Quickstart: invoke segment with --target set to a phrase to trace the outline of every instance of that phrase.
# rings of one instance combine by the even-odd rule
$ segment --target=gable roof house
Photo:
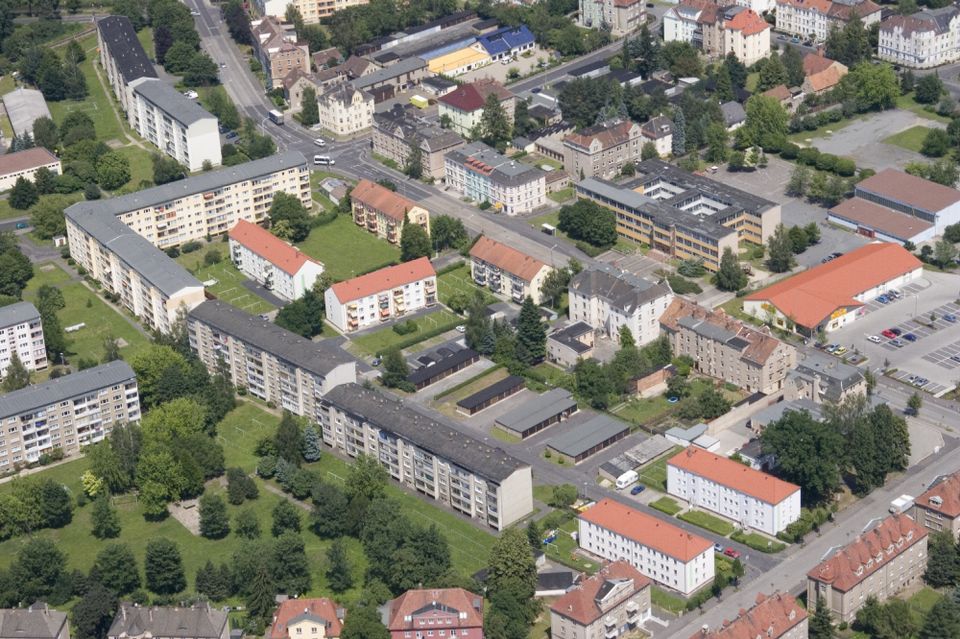
[[[142,606],[123,601],[120,605],[116,616],[107,633],[108,639],[151,639],[155,637],[170,639],[229,639],[229,626],[226,612],[212,608],[209,604],[202,604],[189,607],[174,607]]]
[[[766,639],[806,639],[808,635],[808,612],[791,594],[777,592],[768,597],[761,593],[757,595],[755,605],[748,610],[740,609],[734,621],[724,620],[720,627],[713,629],[703,629],[690,637],[690,639],[755,639],[759,637]]]
[[[915,500],[913,511],[913,518],[932,532],[947,530],[951,532],[956,540],[960,535],[960,471],[952,474],[941,476],[934,480],[928,489]]]
[[[345,615],[344,609],[327,598],[302,598],[283,601],[275,612],[272,623],[266,639],[339,639]]]
[[[483,600],[481,596],[470,592],[462,588],[446,588],[448,589],[409,590],[395,599],[386,603],[383,608],[385,623],[392,639],[408,639],[412,632],[422,633],[424,628],[434,627],[438,624],[451,631],[456,630],[459,636],[478,639],[482,636],[483,620]]]
[[[805,78],[801,88],[805,94],[819,95],[836,87],[840,81],[848,72],[848,68],[841,63],[816,53],[809,53],[803,57],[803,66]]]
[[[619,560],[603,565],[597,573],[586,578],[577,586],[556,600],[551,607],[551,637],[589,637],[600,636],[609,626],[635,628],[651,616],[651,580],[625,561]]]
[[[439,109],[438,113],[441,120],[445,115],[450,121],[450,128],[461,136],[470,137],[480,120],[485,102],[491,94],[496,95],[507,116],[508,120],[512,123],[514,119],[516,96],[501,83],[493,79],[485,78],[469,84],[465,84],[442,96],[438,99]]]
[[[51,609],[45,602],[37,602],[26,608],[0,609],[0,639],[70,639],[70,630],[66,613]]]

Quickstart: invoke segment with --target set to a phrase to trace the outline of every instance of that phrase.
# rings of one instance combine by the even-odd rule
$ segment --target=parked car
[[[886,329],[881,332],[881,336],[885,337],[889,339],[893,339],[896,335],[893,331],[889,329]]]
[[[912,384],[919,378],[915,375],[909,375],[906,379],[907,383]]]
[[[28,228],[29,224],[26,222],[21,221],[16,223],[15,228],[18,230],[20,230]]]
[[[460,325],[456,326],[456,331],[460,333],[465,333],[466,331],[466,326],[464,325]]]
[[[881,343],[881,339],[879,336],[875,335],[871,335],[867,338],[869,342],[876,343],[878,344]]]
[[[833,353],[839,348],[839,344],[829,344],[826,348],[825,350],[829,353]]]
[[[843,346],[839,346],[834,352],[835,355],[840,356],[844,355],[848,352],[847,348]]]
[[[904,339],[908,341],[913,342],[917,341],[917,336],[912,333],[907,333],[902,336],[903,338]]]
[[[876,298],[876,301],[882,304],[887,304],[891,301],[884,295],[881,295]]]
[[[903,330],[899,328],[895,327],[890,329],[890,330],[894,335],[899,336],[903,333]]]
[[[379,357],[375,358],[371,361],[371,365],[374,367],[378,367],[381,363],[381,359]]]
[[[898,338],[893,340],[890,343],[896,347],[899,348],[905,345],[904,341]]]
[[[954,355],[950,357],[951,360],[956,362],[960,362],[960,355]]]
[[[943,319],[949,322],[954,323],[957,321],[957,317],[953,314],[948,314],[944,315]]]
[[[637,495],[641,493],[645,490],[645,486],[641,484],[637,484],[630,491],[631,495]]]
[[[835,252],[830,254],[830,256],[835,259],[840,257],[844,255],[844,253],[840,252]]]
[[[734,559],[740,559],[741,553],[731,547],[727,547],[724,551],[723,554]]]
[[[720,544],[715,542],[714,547],[714,551],[719,554],[723,554],[724,552],[724,547]]]

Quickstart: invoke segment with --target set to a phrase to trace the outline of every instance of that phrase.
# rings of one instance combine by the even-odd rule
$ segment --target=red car
[[[894,332],[889,329],[884,329],[881,333],[883,336],[889,339],[892,339],[897,336]]]
[[[727,547],[723,554],[734,559],[740,559],[741,553],[731,547]]]

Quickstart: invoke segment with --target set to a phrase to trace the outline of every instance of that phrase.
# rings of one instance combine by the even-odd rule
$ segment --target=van
[[[616,481],[616,488],[619,490],[623,489],[637,482],[639,477],[636,471],[630,470],[618,477]]]
[[[314,155],[313,161],[314,165],[335,165],[335,160],[325,155]]]

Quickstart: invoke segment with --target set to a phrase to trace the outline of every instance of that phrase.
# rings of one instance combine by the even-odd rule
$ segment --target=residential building
[[[356,361],[336,344],[325,340],[314,342],[218,300],[208,300],[191,311],[186,318],[190,346],[211,373],[216,373],[224,366],[233,385],[262,400],[273,403],[280,408],[315,421],[321,412],[320,399],[334,387],[356,381]]]
[[[392,63],[383,68],[375,67],[367,67],[364,73],[350,80],[354,88],[367,91],[374,95],[375,102],[379,103],[391,98],[396,94],[419,86],[420,81],[429,77],[431,72],[425,59],[416,56],[412,56]],[[349,71],[349,60],[340,66],[348,68],[347,78],[354,76]]]
[[[121,602],[115,618],[107,633],[107,639],[150,639],[154,637],[175,637],[179,639],[228,639],[230,632],[227,611],[213,608],[209,603],[197,604],[187,607],[176,607],[144,606],[127,602]]]
[[[445,54],[431,58],[428,62],[429,71],[434,74],[454,78],[469,72],[483,67],[491,63],[491,58],[484,47],[478,42],[474,42],[468,45]]]
[[[639,28],[645,21],[644,3],[640,0],[579,0],[579,19],[582,26],[595,29],[610,29],[611,35],[615,37],[620,37],[628,34]]]
[[[14,135],[23,136],[27,134],[32,135],[34,122],[43,117],[52,118],[44,97],[42,91],[20,87],[2,96],[3,107],[10,121]]]
[[[51,609],[45,602],[37,602],[26,608],[0,609],[0,639],[17,639],[22,637],[32,639],[70,639],[70,632],[67,613]]]
[[[702,49],[706,55],[718,58],[734,53],[744,64],[750,65],[770,55],[770,25],[753,9],[730,2],[724,5],[710,0],[684,0],[679,4],[673,7],[664,14],[664,36],[666,42],[675,41],[689,42]]]
[[[745,123],[746,117],[746,113],[742,104],[736,101],[729,101],[720,105],[726,127],[728,132],[732,132],[741,127]]]
[[[278,88],[289,74],[296,69],[309,74],[311,67],[308,43],[299,41],[294,26],[282,23],[277,19],[269,15],[250,23],[250,29],[253,42],[253,50],[266,75],[266,85],[268,89]]]
[[[928,489],[915,499],[912,515],[917,522],[932,532],[949,531],[956,538],[960,537],[960,472],[941,476],[934,480]]]
[[[796,331],[811,337],[821,330],[829,332],[853,322],[866,313],[866,303],[888,290],[906,285],[921,276],[923,268],[919,259],[898,244],[877,242],[863,246],[829,262],[814,267],[744,297],[743,311],[777,327]]]
[[[532,51],[535,45],[535,38],[527,26],[522,24],[514,27],[510,26],[502,27],[491,32],[479,36],[478,41],[490,57],[493,62],[516,58],[525,52]]]
[[[673,293],[666,282],[655,283],[609,265],[602,265],[584,270],[571,278],[568,291],[570,321],[584,322],[600,333],[612,339],[618,338],[621,327],[627,326],[638,345],[648,344],[660,335],[659,319],[674,299]]]
[[[797,360],[795,367],[788,373],[785,385],[785,399],[789,401],[808,400],[818,404],[840,404],[852,396],[861,395],[865,396],[867,391],[866,379],[860,368],[846,363],[836,357],[817,352],[809,351]]]
[[[629,507],[606,497],[579,515],[579,530],[578,543],[583,550],[609,561],[625,560],[642,574],[661,585],[687,596],[711,582],[714,577],[714,550],[711,542],[655,517]]]
[[[730,248],[736,256],[739,252],[739,241],[743,240],[756,244],[765,244],[780,221],[781,213],[780,205],[705,177],[689,173],[658,159],[649,159],[636,165],[637,178],[620,185],[594,178],[588,178],[576,184],[577,195],[611,209],[617,214],[617,231],[621,237],[646,244],[679,259],[701,260],[708,270],[717,271],[724,249]]]
[[[564,138],[563,143],[563,156],[564,170],[575,179],[587,177],[599,177],[611,179],[619,175],[622,168],[627,163],[634,164],[640,161],[645,138],[641,131],[640,125],[628,119],[608,122],[583,129]]]
[[[0,473],[11,471],[17,466],[38,461],[41,455],[57,448],[69,456],[78,453],[82,447],[101,441],[109,435],[114,424],[140,421],[140,407],[136,376],[130,366],[121,360],[115,361],[0,395],[0,421],[5,426],[0,436]]]
[[[125,226],[158,248],[164,249],[225,234],[241,220],[257,223],[266,222],[274,193],[281,191],[297,197],[308,210],[312,207],[309,172],[306,159],[300,152],[290,151],[275,154],[265,158],[201,174],[184,179],[113,198],[77,203],[66,209],[72,213],[94,216],[114,217]]]
[[[530,212],[546,203],[546,177],[544,171],[530,165],[506,157],[481,142],[474,142],[450,152],[445,157],[445,180],[454,190],[479,203],[488,202],[496,212],[512,216]]]
[[[546,336],[546,356],[547,360],[568,369],[572,368],[582,359],[588,359],[593,356],[595,343],[596,332],[590,325],[581,321],[577,321],[561,328],[556,328]]]
[[[529,296],[539,305],[542,301],[541,288],[544,281],[553,268],[509,246],[490,239],[482,235],[472,247],[470,251],[472,277],[477,284],[488,287],[492,290],[519,303]]]
[[[288,112],[293,113],[301,113],[303,108],[303,97],[305,89],[309,87],[319,96],[337,84],[343,81],[345,77],[339,67],[325,68],[313,73],[306,73],[299,69],[293,69],[282,80],[283,89],[289,105]]]
[[[462,147],[465,143],[464,139],[453,131],[431,124],[420,116],[417,109],[411,105],[394,105],[393,109],[373,115],[373,152],[394,161],[399,166],[407,166],[415,149],[419,149],[421,169],[423,177],[438,180],[444,178],[444,156],[449,152]]]
[[[748,610],[740,609],[736,618],[714,629],[705,628],[691,636],[690,639],[736,639],[762,637],[769,639],[808,639],[808,612],[790,593],[776,592],[768,597],[762,594],[757,595],[755,605]]]
[[[62,172],[60,159],[44,147],[35,147],[26,150],[0,155],[0,191],[11,189],[21,177],[32,182],[37,171],[42,167],[59,176]]]
[[[298,598],[281,602],[274,614],[267,639],[339,639],[345,616],[345,610],[329,598]]]
[[[221,165],[221,152],[217,118],[165,82],[152,78],[142,78],[131,83],[127,115],[130,126],[140,135],[166,154],[185,166],[191,172],[201,171],[205,165],[216,166]]]
[[[438,99],[438,112],[441,119],[445,116],[449,119],[450,129],[462,136],[467,137],[472,137],[481,121],[484,106],[490,94],[496,95],[509,120],[512,124],[514,117],[516,100],[516,96],[500,83],[492,79],[484,79],[468,84],[461,85]]]
[[[305,24],[317,24],[322,20],[331,16],[336,12],[354,6],[362,6],[368,4],[368,0],[254,0],[253,4],[256,8],[259,15],[267,15],[281,19],[285,19],[287,7],[292,5],[298,9],[303,19]]]
[[[822,598],[827,607],[841,622],[852,623],[858,611],[869,597],[874,597],[881,603],[912,584],[921,581],[927,565],[927,530],[905,514],[893,514],[881,520],[874,520],[848,544],[835,551],[807,573],[807,602],[816,602]]]
[[[799,486],[705,450],[697,446],[689,446],[667,461],[667,493],[688,502],[692,506],[709,510],[736,522],[745,530],[753,529],[774,536],[799,518],[801,513],[801,491]]]
[[[405,487],[430,497],[460,513],[500,531],[530,513],[533,509],[531,468],[500,449],[465,435],[442,421],[417,410],[413,405],[355,384],[348,384],[333,389],[321,400],[326,409],[319,422],[324,443],[353,458],[362,454],[379,460],[393,478]]]
[[[644,145],[648,142],[653,143],[659,157],[668,157],[672,152],[673,128],[672,120],[664,116],[660,115],[650,119],[641,126],[641,131]]]
[[[131,21],[127,16],[111,15],[96,20],[100,64],[116,98],[125,112],[129,110],[129,87],[132,82],[141,78],[158,78],[154,67],[143,48]]]
[[[881,21],[881,7],[871,0],[776,0],[776,30],[802,38],[810,38],[818,42],[824,42],[833,27],[842,28],[855,15],[860,18],[867,30],[873,24]]]
[[[942,8],[934,9],[925,9],[908,16],[894,15],[884,20],[880,25],[877,56],[894,64],[924,69],[955,62],[960,58],[960,9],[951,5]]]
[[[586,578],[551,604],[551,639],[589,639],[602,636],[611,638],[627,634],[636,629],[652,616],[651,595],[651,580],[640,573],[626,561],[615,561],[603,565],[598,572]]]
[[[374,102],[373,96],[366,91],[356,88],[349,83],[341,83],[318,96],[320,124],[322,128],[336,135],[345,136],[363,132],[372,127],[373,122]]]
[[[786,376],[796,363],[797,353],[795,348],[771,335],[769,329],[755,329],[722,312],[709,310],[683,298],[675,298],[660,318],[661,328],[669,339],[675,356],[687,355],[693,359],[696,370],[706,375],[723,380],[751,392],[772,393],[783,388]]]
[[[817,53],[807,53],[803,59],[803,66],[805,78],[801,88],[804,94],[820,95],[836,87],[840,81],[848,72],[848,68],[840,62],[831,59]]]
[[[393,244],[399,245],[403,227],[407,222],[421,226],[429,236],[430,232],[430,220],[428,211],[414,202],[383,186],[362,178],[350,193],[350,197],[354,222],[368,231]]]
[[[350,333],[435,305],[437,301],[436,273],[428,258],[424,257],[394,266],[389,266],[361,276],[334,284],[325,293],[326,312],[327,320],[342,333]]]
[[[248,277],[258,282],[275,295],[291,302],[303,296],[305,292],[311,290],[316,280],[324,271],[324,265],[316,261],[261,227],[245,220],[240,220],[229,233],[230,257],[235,266]]]
[[[942,234],[946,226],[960,222],[960,191],[902,171],[888,168],[858,183],[854,189],[854,196],[932,224],[936,231],[936,235]]]
[[[47,366],[47,360],[42,322],[39,312],[31,302],[17,302],[0,308],[0,377],[4,377],[14,354],[28,371],[44,370]]]
[[[749,66],[769,56],[771,51],[771,26],[765,19],[756,12],[748,8],[740,6],[727,8],[722,12],[723,22],[715,27],[722,31],[721,48],[712,54],[722,58],[731,53],[735,54],[741,62]]]
[[[483,639],[483,600],[481,596],[460,588],[426,589],[409,590],[384,606],[386,625],[392,639],[409,639],[413,637],[428,637],[434,629],[439,627],[438,635],[446,630],[450,637],[460,637],[478,639]]]

